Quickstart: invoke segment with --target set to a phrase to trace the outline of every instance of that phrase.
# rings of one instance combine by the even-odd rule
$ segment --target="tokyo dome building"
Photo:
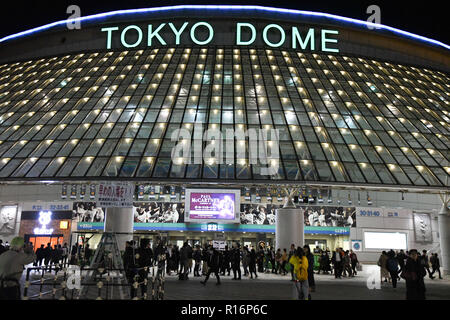
[[[398,208],[410,213],[395,212],[412,223],[394,227],[406,231],[408,247],[422,242],[416,237],[413,214],[431,214],[429,247],[439,244],[438,223],[433,219],[448,194],[449,160],[449,45],[390,27],[323,13],[253,6],[177,6],[110,12],[68,21],[60,21],[0,39],[0,199],[3,207],[17,205],[18,213],[37,211],[36,203],[95,200],[96,186],[103,182],[123,182],[136,186],[134,201],[156,201],[167,194],[166,202],[184,202],[186,187],[241,189],[240,204],[274,203],[282,197],[281,188],[298,188],[295,199],[296,204]],[[355,209],[361,228],[370,215],[397,218],[385,212]],[[349,224],[345,246],[365,237],[363,231]],[[255,236],[265,232],[269,239],[274,230],[242,230]],[[185,220],[181,229],[166,229],[171,232],[192,231],[192,238],[197,238]],[[382,225],[369,222],[373,229],[390,230],[387,220]],[[222,229],[242,238],[241,227]],[[157,224],[139,230],[159,230]],[[372,252],[364,242],[364,251]]]

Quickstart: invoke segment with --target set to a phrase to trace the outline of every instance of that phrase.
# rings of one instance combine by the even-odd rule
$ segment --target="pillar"
[[[300,246],[303,247],[304,243],[304,214],[302,209],[298,209],[294,207],[285,207],[277,210],[276,219],[276,231],[275,236],[276,240],[275,243],[276,249],[280,248],[282,251],[285,247],[289,253],[291,244],[295,244],[296,247]]]
[[[440,211],[438,215],[439,234],[441,254],[440,260],[440,264],[444,271],[444,274],[449,275],[450,273],[450,220],[449,211],[447,205],[443,204]]]
[[[128,241],[133,240],[133,227],[134,223],[133,208],[107,208],[104,228],[104,232],[115,233],[128,233],[126,234],[117,234],[118,246],[119,244],[119,250],[125,250],[125,242]]]

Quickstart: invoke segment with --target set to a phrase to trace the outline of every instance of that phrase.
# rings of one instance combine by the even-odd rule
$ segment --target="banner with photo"
[[[330,227],[356,227],[356,208],[354,207],[317,206],[300,206],[297,208],[302,208],[304,211],[305,226]],[[241,211],[240,216],[241,220],[241,224],[264,224],[275,225],[276,210],[283,207],[282,205],[266,204],[241,204]]]
[[[73,202],[73,214],[72,216],[74,221],[81,222],[104,222],[105,218],[106,208],[97,207],[97,202]]]
[[[335,227],[356,227],[356,208],[354,207],[321,206],[300,206],[304,211],[305,226],[319,226],[326,227],[330,226]]]
[[[134,202],[133,205],[134,223],[184,223],[185,203],[165,202]]]

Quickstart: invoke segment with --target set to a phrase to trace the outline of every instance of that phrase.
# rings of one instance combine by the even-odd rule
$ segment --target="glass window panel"
[[[416,168],[411,166],[402,166],[402,169],[407,176],[408,176],[411,181],[413,185],[427,185],[426,181],[422,178]]]
[[[57,158],[55,160],[54,158],[41,175],[41,177],[53,177],[64,162],[65,159],[61,159]]]
[[[315,162],[320,179],[320,181],[335,181],[335,180],[331,171],[329,167],[327,162],[323,161],[315,161]]]
[[[374,167],[374,169],[378,174],[384,184],[397,184],[397,183],[386,167],[385,165],[376,164],[372,166]]]
[[[239,179],[251,179],[251,177],[250,166],[246,163],[238,162],[236,165],[236,178]]]
[[[359,169],[358,165],[354,163],[344,163],[344,164],[346,171],[350,177],[351,181],[351,182],[358,183],[365,183],[365,180]]]
[[[26,177],[38,177],[52,159],[41,159],[37,161],[37,162],[27,174]]]
[[[171,160],[169,159],[158,159],[157,164],[156,162],[155,168],[153,173],[153,177],[165,178],[168,176],[170,164],[171,164]]]
[[[103,146],[98,155],[101,156],[110,156],[115,148],[118,142],[118,140],[116,139],[107,139],[103,145]]]
[[[408,178],[403,171],[399,166],[396,166],[395,169],[391,170],[392,175],[393,174],[400,184],[411,184],[410,180]]]
[[[8,177],[23,161],[23,159],[12,159],[4,166],[0,172],[0,177]]]
[[[201,165],[197,164],[191,164],[187,166],[186,177],[187,178],[196,179],[194,178],[199,178],[200,176]]]
[[[285,172],[286,170],[286,176],[288,180],[302,180],[301,177],[301,171],[297,162],[291,161],[283,161]]]
[[[367,163],[360,163],[359,166],[365,177],[366,178],[368,183],[377,183],[375,184],[381,183],[381,182],[372,166],[373,165],[371,165]]]
[[[183,164],[179,165],[172,162],[172,164],[170,172],[170,177],[173,178],[183,178],[185,173],[186,165]]]
[[[87,140],[81,140],[77,145],[73,152],[72,152],[70,156],[78,156],[80,157],[84,155],[84,153],[88,147],[91,143],[91,141]]]
[[[68,177],[72,171],[79,161],[81,159],[77,158],[70,158],[66,160],[61,168],[58,172],[56,176],[61,177]]]
[[[82,158],[78,163],[77,165],[71,174],[72,177],[84,177],[87,171],[91,165],[93,161],[92,162],[92,158]]]
[[[136,171],[140,161],[140,158],[128,158],[124,161],[120,174],[121,177],[133,177]]]
[[[131,147],[132,141],[132,139],[128,139],[122,139],[120,140],[118,145],[113,154],[113,156],[126,156],[130,147]]]
[[[86,176],[87,176],[91,177],[100,176],[109,158],[96,158],[93,162]]]
[[[383,163],[383,162],[376,151],[373,147],[363,146],[362,148],[367,156],[370,162],[373,163]]]
[[[65,143],[65,141],[61,141],[57,140],[59,141],[54,141],[46,151],[44,152],[43,157],[54,157]]]
[[[104,170],[102,175],[105,176],[110,176],[115,177],[119,176],[119,172],[121,168],[122,164],[124,160],[124,157],[112,157],[107,165]]]
[[[32,158],[34,159],[25,159],[23,162],[11,176],[12,177],[24,177],[25,175],[36,162],[36,159]]]
[[[308,146],[313,160],[326,160],[325,156],[320,145],[315,143],[308,143]]]
[[[303,178],[307,181],[317,181],[319,180],[318,175],[314,167],[314,165],[312,161],[308,161],[304,160],[306,161],[300,161],[300,167]]]

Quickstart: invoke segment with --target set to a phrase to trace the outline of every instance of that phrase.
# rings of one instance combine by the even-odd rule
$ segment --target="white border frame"
[[[370,252],[378,252],[389,250],[393,248],[366,248],[365,238],[365,234],[366,232],[379,233],[402,233],[406,235],[406,250],[409,250],[409,230],[391,229],[362,229],[361,232],[362,232],[362,236],[361,236],[363,243],[363,248],[365,248],[361,251]]]
[[[210,222],[225,224],[240,224],[240,199],[241,193],[240,189],[221,189],[189,188],[185,188],[185,216],[184,221],[188,223],[212,223]],[[190,219],[190,197],[192,192],[196,193],[200,192],[209,193],[231,193],[235,195],[235,217],[233,220],[213,219]]]

